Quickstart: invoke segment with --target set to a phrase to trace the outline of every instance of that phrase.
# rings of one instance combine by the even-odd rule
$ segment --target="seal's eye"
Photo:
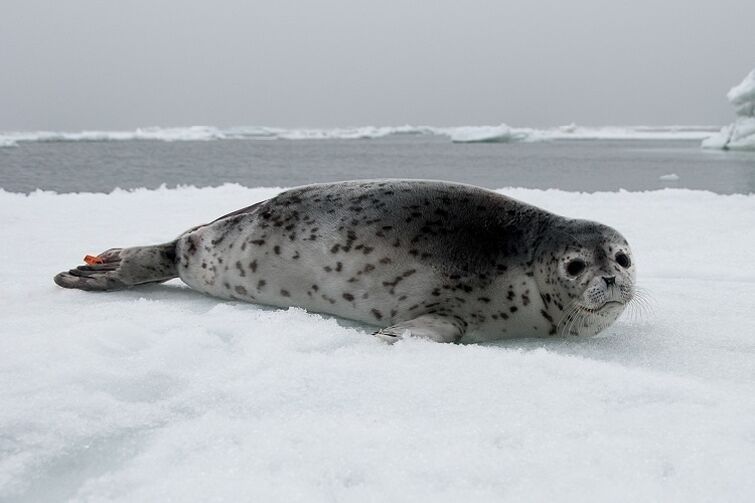
[[[566,272],[571,276],[576,276],[585,270],[586,264],[584,260],[580,259],[574,259],[569,262],[566,266]]]
[[[624,268],[628,268],[631,264],[631,260],[630,260],[629,256],[622,252],[620,252],[616,254],[615,259],[618,264],[622,267]]]

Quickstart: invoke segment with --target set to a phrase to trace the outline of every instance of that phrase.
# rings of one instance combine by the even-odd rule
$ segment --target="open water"
[[[14,192],[28,192],[40,189],[62,192],[109,192],[113,189],[185,185],[214,186],[232,181],[247,186],[288,187],[310,183],[363,178],[418,178],[450,180],[492,188],[512,187],[553,188],[574,191],[654,190],[666,187],[703,189],[725,194],[755,192],[755,153],[700,150],[699,141],[672,140],[566,141],[502,144],[455,144],[442,137],[421,135],[407,136],[394,135],[385,138],[358,140],[231,140],[166,142],[153,140],[49,142],[20,143],[14,147],[0,148],[0,188]]]

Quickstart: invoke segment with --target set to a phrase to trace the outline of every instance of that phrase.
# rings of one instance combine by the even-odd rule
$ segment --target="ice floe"
[[[447,137],[455,143],[479,143],[530,142],[554,140],[699,140],[708,137],[719,128],[710,126],[623,126],[588,127],[571,124],[566,126],[544,129],[517,127],[502,124],[491,126],[468,126],[446,127],[405,125],[401,126],[369,126],[345,128],[283,128],[255,126],[243,126],[224,128],[209,126],[171,127],[149,127],[128,131],[92,131],[70,132],[38,131],[12,131],[0,132],[0,147],[10,147],[29,142],[88,142],[146,140],[171,142],[180,141],[245,140],[368,140],[393,136],[424,135]]]
[[[755,500],[755,315],[755,272],[751,255],[755,245],[755,195],[718,195],[708,192],[669,189],[651,192],[576,193],[508,188],[502,192],[567,216],[598,219],[621,230],[634,247],[639,284],[652,294],[654,313],[622,318],[599,338],[507,341],[499,344],[459,346],[407,339],[390,347],[371,337],[368,328],[293,308],[281,310],[218,300],[189,290],[177,282],[103,295],[63,290],[52,284],[52,275],[107,247],[161,242],[201,222],[274,195],[280,189],[225,187],[121,191],[108,194],[0,193],[0,212],[3,216],[0,281],[0,500],[5,501],[568,501],[712,501],[747,502]]]

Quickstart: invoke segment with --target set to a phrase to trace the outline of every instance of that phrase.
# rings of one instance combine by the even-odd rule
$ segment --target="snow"
[[[0,321],[0,500],[5,501],[579,501],[752,501],[755,496],[755,315],[755,268],[751,259],[755,243],[755,195],[727,195],[672,189],[651,192],[583,193],[514,189],[502,192],[562,214],[598,219],[621,230],[633,245],[639,285],[652,296],[653,313],[622,318],[601,337],[582,339],[514,340],[488,345],[445,345],[410,339],[389,346],[369,336],[367,327],[295,309],[280,310],[217,300],[189,290],[177,283],[106,294],[62,290],[52,283],[52,275],[107,247],[161,242],[196,224],[275,194],[279,189],[224,187],[120,191],[107,194],[0,193],[0,212],[3,216]]]
[[[755,150],[755,70],[752,70],[741,83],[731,89],[727,94],[727,98],[734,108],[737,115],[735,122],[722,128],[718,133],[702,141],[702,147],[712,149],[737,150]]]
[[[280,128],[260,126],[241,126],[226,128],[211,126],[167,127],[152,127],[140,128],[133,131],[92,131],[70,132],[38,131],[12,131],[0,132],[0,148],[16,146],[20,143],[46,142],[113,141],[146,140],[171,142],[177,141],[250,140],[357,140],[375,139],[399,135],[426,135],[446,137],[457,143],[474,143],[564,140],[700,140],[708,137],[720,128],[711,126],[622,126],[584,127],[573,124],[550,129],[516,128],[502,124],[497,126],[468,126],[446,127],[405,125],[401,126],[372,126],[329,128]]]

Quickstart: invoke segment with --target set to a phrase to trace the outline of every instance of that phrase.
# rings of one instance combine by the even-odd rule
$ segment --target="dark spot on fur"
[[[197,248],[196,244],[194,240],[194,236],[190,236],[188,239],[189,245],[187,252],[192,255],[196,254]]]
[[[263,279],[262,279],[258,281],[257,285],[257,289],[259,290],[263,288],[266,284],[266,281]]]
[[[246,295],[247,293],[247,292],[246,288],[240,285],[236,285],[238,286],[235,286],[235,290],[238,294],[242,295]]]
[[[371,312],[375,318],[379,320],[383,317],[382,313],[378,310],[374,308],[371,311]]]
[[[284,297],[290,297],[290,293],[286,290],[285,289],[281,289],[280,291],[280,295]]]
[[[354,300],[354,296],[352,294],[348,293],[344,293],[342,296],[345,300],[349,301],[353,301]]]

